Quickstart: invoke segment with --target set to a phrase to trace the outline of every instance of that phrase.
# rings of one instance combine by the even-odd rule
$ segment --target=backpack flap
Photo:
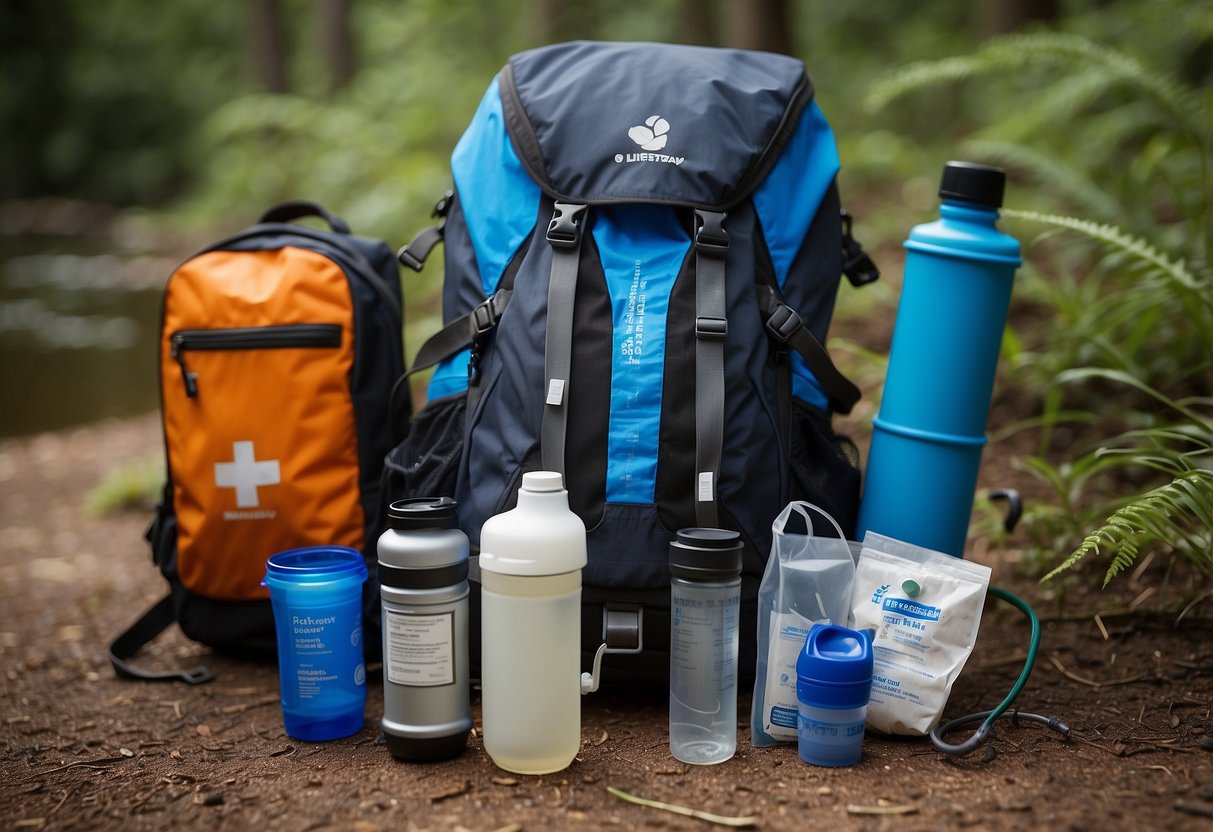
[[[505,122],[522,164],[537,183],[557,201],[590,204],[621,202],[663,203],[723,211],[743,200],[766,175],[797,126],[800,114],[812,97],[812,86],[800,60],[769,53],[654,44],[575,42],[528,51],[513,57],[501,73],[500,83]]]

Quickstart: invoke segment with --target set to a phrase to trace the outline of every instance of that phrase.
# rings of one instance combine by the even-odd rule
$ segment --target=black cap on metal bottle
[[[939,195],[944,200],[956,200],[973,203],[996,209],[1001,207],[1004,195],[1006,175],[1002,168],[959,161],[949,161],[945,166],[942,176]]]
[[[688,528],[677,531],[676,540],[671,543],[669,548],[670,570],[672,575],[691,581],[722,581],[734,579],[741,573],[743,544],[737,531],[709,528]]]
[[[452,497],[425,497],[402,500],[391,503],[388,509],[388,526],[396,530],[444,529],[456,528],[457,524],[457,503]]]

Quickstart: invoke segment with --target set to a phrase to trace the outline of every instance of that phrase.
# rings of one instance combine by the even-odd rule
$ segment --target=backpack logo
[[[275,485],[281,482],[279,460],[256,460],[253,441],[235,441],[233,445],[233,461],[214,464],[215,483],[217,488],[235,488],[237,507],[241,509],[258,508],[260,504],[258,490],[262,486]],[[266,510],[262,511],[226,511],[223,516],[228,520],[267,519],[276,516],[276,511]]]
[[[634,126],[628,132],[628,136],[644,150],[655,151],[663,149],[666,145],[670,126],[667,120],[658,115],[648,117],[643,125]]]
[[[651,115],[641,124],[633,126],[627,131],[628,137],[645,152],[627,153],[616,153],[613,160],[617,163],[648,162],[670,163],[677,166],[683,164],[684,158],[653,152],[665,149],[668,139],[671,126],[667,119],[659,115]]]

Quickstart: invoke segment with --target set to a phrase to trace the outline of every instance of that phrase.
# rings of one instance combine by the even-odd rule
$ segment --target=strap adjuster
[[[728,332],[728,323],[726,317],[698,316],[695,322],[695,333],[697,338],[703,340],[724,340]]]
[[[803,325],[803,321],[796,311],[786,304],[779,304],[766,322],[766,327],[771,336],[781,343],[787,343]]]
[[[482,337],[493,329],[501,318],[503,311],[497,304],[499,292],[489,297],[473,308],[469,322],[471,333],[474,339]]]
[[[695,243],[697,253],[723,257],[727,254],[730,246],[729,236],[722,225],[726,215],[718,212],[709,212],[696,209],[695,214],[696,220]]]
[[[587,209],[585,205],[558,202],[554,204],[555,211],[549,225],[546,236],[547,241],[553,248],[566,249],[576,248],[580,243],[583,224],[582,219]]]

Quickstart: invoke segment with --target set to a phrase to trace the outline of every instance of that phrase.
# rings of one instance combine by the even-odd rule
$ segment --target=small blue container
[[[356,733],[363,727],[366,696],[366,676],[363,661],[362,626],[362,586],[369,574],[361,551],[336,545],[293,549],[269,557],[264,585],[269,587],[276,628],[283,716],[286,733],[300,740],[320,741],[342,738]]]
[[[832,767],[853,765],[861,759],[864,730],[873,674],[872,634],[867,630],[857,631],[835,625],[813,624],[797,661],[798,731],[798,748],[801,759],[810,764]]]

